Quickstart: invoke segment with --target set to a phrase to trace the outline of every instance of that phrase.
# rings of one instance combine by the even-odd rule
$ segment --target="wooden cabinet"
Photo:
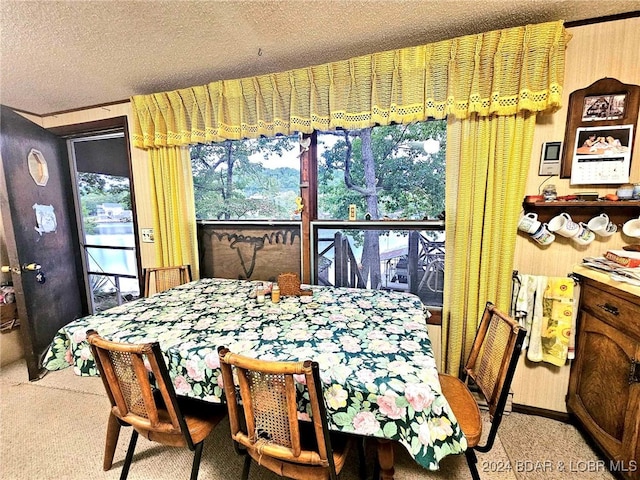
[[[602,449],[609,459],[607,467],[614,472],[620,473],[626,479],[640,480],[640,298],[605,284],[586,278],[583,283],[577,332],[576,357],[571,370],[568,400],[569,409],[579,420],[586,431]]]

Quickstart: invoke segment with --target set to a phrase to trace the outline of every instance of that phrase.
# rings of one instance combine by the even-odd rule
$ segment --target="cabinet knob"
[[[603,303],[605,304],[598,304],[597,306],[602,309],[611,314],[616,316],[619,315],[619,311],[617,307],[608,303]]]

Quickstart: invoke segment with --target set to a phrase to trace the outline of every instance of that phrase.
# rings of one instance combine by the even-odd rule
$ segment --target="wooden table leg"
[[[393,480],[394,476],[394,445],[392,441],[385,439],[381,439],[377,438],[377,448],[378,460],[380,468],[380,480]]]
[[[119,436],[121,425],[116,417],[110,412],[108,422],[104,455],[103,464],[103,470],[107,471],[111,468]]]

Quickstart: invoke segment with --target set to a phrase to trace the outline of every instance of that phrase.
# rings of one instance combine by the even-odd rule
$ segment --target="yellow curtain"
[[[469,355],[482,312],[487,301],[508,312],[511,289],[511,281],[518,219],[525,188],[533,141],[536,113],[520,112],[513,115],[481,117],[475,114],[466,119],[449,119],[447,132],[446,209],[446,222],[445,293],[442,324],[443,369],[456,376]]]
[[[562,22],[558,21],[467,36],[425,45],[377,53],[347,60],[243,79],[223,80],[196,87],[132,97],[134,146],[141,148],[153,148],[266,136],[342,128],[351,129],[424,120],[430,117],[441,119],[447,116],[466,118],[475,113],[481,115],[512,115],[520,111],[551,111],[560,107],[564,69],[565,32]]]
[[[160,262],[159,266],[170,266],[187,264],[191,265],[193,279],[199,278],[199,271],[197,247],[193,181],[189,151],[187,147],[165,147],[149,150],[149,160],[151,164],[152,200],[154,215],[156,260]]]

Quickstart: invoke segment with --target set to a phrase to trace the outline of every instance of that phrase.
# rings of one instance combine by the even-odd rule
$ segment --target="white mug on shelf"
[[[640,218],[636,218],[628,221],[623,225],[622,230],[624,234],[630,237],[640,237]]]
[[[542,223],[536,232],[530,235],[533,240],[539,244],[544,246],[552,243],[555,239],[555,235],[547,229],[547,224]]]
[[[530,212],[520,218],[518,225],[518,229],[524,232],[532,234],[536,232],[540,228],[541,224],[536,213]]]
[[[610,220],[607,214],[603,213],[599,215],[594,217],[587,222],[587,227],[596,234],[603,237],[608,237],[614,234],[617,230],[617,226],[612,222]]]
[[[567,213],[564,212],[552,218],[548,223],[548,227],[550,231],[558,234],[568,238],[571,238],[577,235],[580,227],[577,223],[575,223]]]
[[[595,233],[588,228],[586,223],[579,223],[578,233],[574,236],[572,238],[573,241],[581,245],[587,245],[591,243],[595,238]]]

